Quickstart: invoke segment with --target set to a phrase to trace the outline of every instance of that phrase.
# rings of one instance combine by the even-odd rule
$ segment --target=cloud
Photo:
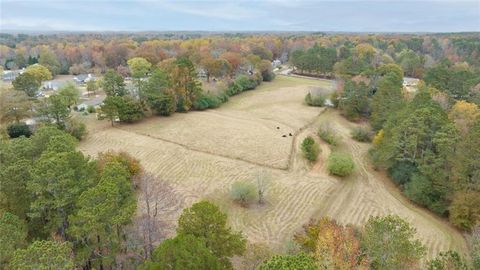
[[[164,1],[157,2],[153,1],[143,1],[144,4],[150,7],[154,7],[180,13],[208,18],[212,18],[226,20],[240,20],[249,19],[266,15],[265,11],[255,9],[251,7],[251,2],[246,2],[240,1],[236,2],[230,1],[221,2],[217,1]]]
[[[92,31],[109,30],[107,29],[99,28],[98,26],[83,24],[75,24],[68,21],[55,19],[43,18],[35,19],[37,18],[22,18],[6,19],[2,18],[0,26],[0,29],[26,30],[30,30],[59,31],[77,31],[81,30],[88,31]]]
[[[295,30],[318,31],[467,31],[480,31],[480,1],[426,0],[370,0],[338,0],[334,1],[314,0],[236,0],[203,0],[199,1],[187,0],[68,0],[0,0],[0,29],[17,30],[58,30],[77,31],[86,30],[91,31],[114,30],[215,30],[219,31],[262,30],[290,31]]]

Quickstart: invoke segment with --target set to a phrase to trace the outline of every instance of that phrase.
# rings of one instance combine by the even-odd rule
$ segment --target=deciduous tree
[[[34,76],[29,73],[23,73],[18,76],[13,82],[12,80],[12,84],[15,90],[24,92],[30,97],[35,97],[41,85],[41,84]]]
[[[391,215],[384,217],[371,217],[365,226],[361,239],[361,243],[364,248],[372,267],[376,269],[419,269],[419,265],[420,259],[425,255],[425,248],[419,240],[415,240],[415,234],[416,230],[400,217]]]

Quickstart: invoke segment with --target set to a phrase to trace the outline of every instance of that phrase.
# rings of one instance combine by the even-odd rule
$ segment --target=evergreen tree
[[[202,201],[194,204],[192,207],[185,209],[179,219],[177,231],[177,235],[192,235],[205,241],[206,245],[220,261],[223,266],[227,268],[231,268],[231,264],[229,258],[235,255],[241,255],[245,251],[246,245],[246,241],[240,232],[234,232],[226,225],[227,215],[221,212],[218,207],[206,201]]]

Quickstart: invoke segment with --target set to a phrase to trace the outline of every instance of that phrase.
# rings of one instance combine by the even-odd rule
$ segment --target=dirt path
[[[328,121],[342,139],[342,150],[352,153],[356,167],[355,173],[347,179],[341,180],[332,192],[331,196],[324,202],[322,207],[318,210],[317,215],[321,216],[326,215],[333,217],[342,223],[364,224],[370,216],[391,214],[396,214],[409,221],[417,230],[418,237],[428,248],[428,255],[433,256],[442,250],[453,249],[465,253],[467,249],[464,238],[458,231],[445,221],[435,216],[428,211],[413,204],[401,194],[399,190],[393,186],[383,173],[373,170],[368,157],[369,144],[357,142],[349,137],[350,130],[356,125],[347,121],[335,111],[331,110],[319,116],[319,121]]]

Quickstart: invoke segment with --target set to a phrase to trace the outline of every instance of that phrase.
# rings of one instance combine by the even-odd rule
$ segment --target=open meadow
[[[203,198],[216,202],[228,213],[230,225],[235,229],[242,230],[250,242],[265,243],[281,251],[297,230],[310,219],[328,215],[342,223],[364,224],[371,215],[397,214],[416,227],[418,237],[428,248],[429,258],[441,251],[451,249],[466,253],[465,240],[459,232],[445,222],[411,203],[391,184],[383,173],[374,171],[369,163],[367,153],[369,144],[356,142],[349,137],[351,129],[359,125],[347,121],[335,110],[308,106],[304,105],[304,98],[308,91],[323,89],[326,94],[334,89],[331,81],[278,76],[273,82],[264,83],[255,90],[246,92],[232,98],[220,108],[199,112],[177,113],[169,117],[152,117],[136,124],[111,126],[107,121],[88,120],[89,135],[81,142],[79,149],[85,153],[93,156],[107,150],[125,151],[139,159],[147,170],[172,184],[180,200],[167,219],[173,227],[182,209]],[[341,139],[340,150],[351,152],[354,158],[356,169],[352,175],[344,179],[333,177],[327,173],[324,164],[330,150],[329,146],[320,141],[322,152],[316,164],[308,165],[299,149],[300,142],[308,135],[315,136],[318,126],[327,121]],[[265,205],[243,208],[233,203],[228,197],[231,185],[237,181],[250,181],[255,184],[258,174],[268,175],[268,181]]]

